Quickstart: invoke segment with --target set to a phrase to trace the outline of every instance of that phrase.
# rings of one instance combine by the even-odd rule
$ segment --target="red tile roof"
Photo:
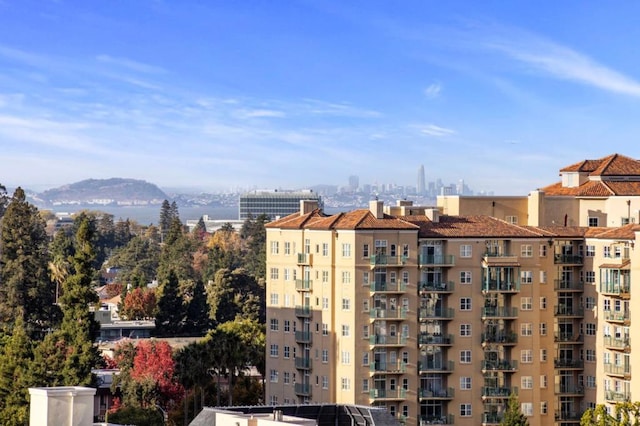
[[[382,218],[378,219],[367,209],[360,209],[328,216],[319,210],[303,215],[296,213],[275,221],[271,222],[264,227],[268,228],[289,229],[315,229],[319,230],[342,229],[348,230],[381,229],[418,230],[418,226],[396,217],[386,215]]]
[[[640,161],[616,153],[600,159],[594,160],[584,160],[561,169],[560,172],[580,172],[589,173],[590,176],[640,176]]]
[[[532,227],[526,227],[510,224],[505,221],[488,216],[473,215],[471,216],[448,216],[444,215],[440,217],[438,222],[433,222],[424,216],[405,216],[401,218],[420,226],[419,236],[422,238],[467,238],[471,237],[484,238],[542,238],[546,235]]]

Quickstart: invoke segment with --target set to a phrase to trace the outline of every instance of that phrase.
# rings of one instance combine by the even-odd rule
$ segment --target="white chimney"
[[[318,201],[316,200],[300,200],[300,216],[310,213],[319,207]]]
[[[382,219],[384,216],[383,210],[384,208],[383,201],[375,200],[371,200],[369,203],[369,208],[370,212],[374,215],[374,217],[378,219]]]
[[[89,426],[93,425],[94,406],[94,396],[96,392],[95,388],[82,387],[78,386],[71,386],[67,387],[51,387],[29,388],[30,400],[30,426]]]

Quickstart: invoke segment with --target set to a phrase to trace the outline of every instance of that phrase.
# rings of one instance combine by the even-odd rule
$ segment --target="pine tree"
[[[155,332],[157,336],[177,336],[183,331],[186,312],[182,299],[179,295],[179,286],[178,279],[174,271],[170,271],[166,280],[161,285],[161,295],[158,302],[158,309],[155,320],[156,327]]]
[[[502,426],[528,426],[528,422],[527,419],[521,411],[520,409],[518,397],[513,393],[509,397],[507,408],[505,412],[504,416],[500,424]]]
[[[163,240],[170,227],[172,221],[171,212],[171,207],[169,202],[165,199],[162,203],[160,213],[159,226],[162,240]]]
[[[6,191],[6,187],[4,185],[0,184],[0,218],[2,218],[4,214],[6,208],[9,202],[9,198]]]
[[[48,240],[45,230],[45,225],[36,208],[26,201],[24,190],[17,188],[2,220],[0,243],[0,323],[11,329],[17,317],[22,315],[28,334],[33,338],[41,338],[44,331],[56,325],[59,320],[59,310],[55,304],[55,287],[48,275]]]
[[[27,425],[29,418],[28,387],[33,384],[29,382],[31,377],[29,373],[30,365],[33,355],[31,342],[25,331],[22,316],[18,316],[14,325],[11,336],[0,354],[0,424],[13,425]]]
[[[192,297],[188,304],[185,328],[185,331],[189,334],[197,336],[203,335],[207,330],[210,322],[209,319],[209,307],[207,301],[205,289],[201,280],[198,280],[194,288]]]

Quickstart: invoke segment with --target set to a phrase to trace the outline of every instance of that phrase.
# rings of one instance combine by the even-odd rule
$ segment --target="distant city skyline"
[[[502,195],[522,194],[557,181],[559,169],[577,160],[599,158],[615,152],[635,158],[640,156],[636,141],[640,128],[640,73],[633,40],[640,38],[636,17],[640,14],[640,3],[564,2],[429,2],[410,0],[392,5],[379,1],[347,3],[338,0],[271,2],[201,2],[193,1],[79,2],[26,0],[0,3],[0,143],[1,155],[0,184],[43,190],[89,178],[125,177],[145,180],[166,188],[211,192],[242,188],[302,188],[320,184],[344,185],[350,175],[359,175],[359,181],[417,185],[416,170],[423,163],[428,181],[438,177],[445,182],[469,181],[476,192],[491,191]]]

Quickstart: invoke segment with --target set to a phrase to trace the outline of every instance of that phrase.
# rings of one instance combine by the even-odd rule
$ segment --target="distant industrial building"
[[[300,201],[305,200],[317,201],[321,207],[323,204],[320,195],[311,190],[297,191],[278,191],[280,190],[268,191],[255,191],[241,195],[239,205],[239,220],[245,220],[249,218],[255,218],[263,214],[267,215],[270,220],[289,215],[299,211],[300,207]]]

